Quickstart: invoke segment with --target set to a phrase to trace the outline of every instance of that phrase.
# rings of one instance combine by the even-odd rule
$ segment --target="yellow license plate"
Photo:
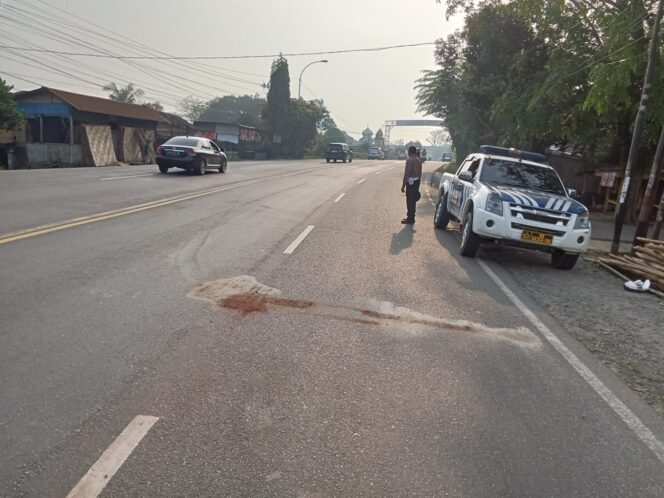
[[[525,241],[547,245],[551,245],[553,241],[553,236],[551,235],[533,231],[524,230],[522,233],[521,239]]]

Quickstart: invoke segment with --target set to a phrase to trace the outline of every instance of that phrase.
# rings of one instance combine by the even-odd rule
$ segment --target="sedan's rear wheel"
[[[159,165],[159,169],[161,173],[166,174],[168,172],[169,168],[167,166]]]
[[[205,159],[201,158],[197,164],[196,167],[195,171],[197,175],[204,175],[206,172],[207,167],[207,163]]]

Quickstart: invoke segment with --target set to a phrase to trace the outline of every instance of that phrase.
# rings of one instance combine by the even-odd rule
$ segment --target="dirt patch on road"
[[[467,321],[448,320],[419,313],[415,311],[386,302],[368,300],[368,305],[360,307],[333,303],[317,302],[306,299],[295,299],[283,297],[279,290],[259,283],[255,278],[248,276],[239,276],[234,278],[218,280],[201,285],[190,292],[189,296],[211,302],[221,307],[239,312],[243,317],[255,313],[266,313],[272,311],[286,311],[304,313],[325,319],[331,319],[378,326],[405,337],[418,335],[437,330],[445,332],[464,332],[484,338],[503,340],[528,347],[539,347],[542,343],[528,328],[493,328],[480,324]]]
[[[290,299],[274,296],[251,293],[235,295],[221,300],[217,303],[222,307],[239,311],[245,314],[256,312],[266,312],[269,305],[298,309],[305,309],[313,306],[313,301]]]
[[[509,271],[518,284],[588,349],[660,413],[664,417],[664,302],[652,295],[625,291],[621,280],[588,262],[580,260],[576,267],[570,271],[555,270],[550,266],[548,255],[512,248],[492,248],[484,251]]]

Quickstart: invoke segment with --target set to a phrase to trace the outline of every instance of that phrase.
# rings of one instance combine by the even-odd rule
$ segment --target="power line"
[[[81,21],[107,33],[121,37],[119,40],[116,38],[110,38],[118,41],[123,48],[128,44],[139,48],[136,51],[147,53],[151,52],[160,54],[166,56],[170,56],[171,54],[158,50],[143,43],[129,39],[120,34],[113,31],[64,9],[56,6],[44,0],[38,0],[38,1],[54,10],[65,14]],[[221,68],[209,66],[202,66],[210,68],[216,71],[221,70],[234,73],[252,76],[256,76],[262,79],[270,76],[267,75],[234,70],[229,68]],[[34,8],[31,4],[25,0],[15,0],[29,7]],[[85,29],[92,34],[98,35],[97,31],[87,29],[83,27],[80,29]],[[71,25],[71,19],[64,19],[67,27]]]
[[[77,45],[97,51],[102,55],[106,55],[110,56],[115,55],[111,51],[87,41],[81,39],[69,33],[63,32],[53,27],[38,21],[26,19],[27,23],[18,19],[2,16],[2,18],[31,30],[39,35],[45,36],[56,41],[60,41],[73,45]],[[126,64],[143,73],[169,83],[171,87],[193,94],[197,93],[196,91],[182,83],[160,72],[156,69],[144,63],[140,64],[134,61],[124,61]],[[214,87],[214,89],[223,93],[233,93],[223,89]],[[38,49],[30,49],[31,52],[42,52],[46,49],[40,48]],[[215,95],[207,92],[207,99]],[[41,30],[38,30],[35,25],[42,25]],[[187,78],[181,77],[181,79],[188,80]]]
[[[22,26],[26,29],[31,30],[40,36],[44,36],[59,42],[63,42],[71,45],[80,46],[96,51],[101,55],[115,55],[112,51],[73,35],[71,32],[75,23],[70,23],[68,32],[64,32],[49,24],[46,24],[27,15],[19,13],[18,18],[14,18],[6,16],[1,16],[2,19]],[[218,92],[227,93],[234,93],[224,88],[213,87],[213,86],[181,76],[176,81],[163,72],[163,70],[159,70],[145,63],[140,63],[136,61],[125,60],[124,63],[143,73],[168,83],[172,87],[184,92],[191,94],[201,93],[187,86],[179,80],[187,81],[201,86],[205,86]],[[205,91],[206,98],[211,98],[215,95]],[[33,52],[39,52],[45,50],[41,47],[38,49],[32,49]],[[108,39],[104,39],[104,43],[108,43]],[[48,16],[46,19],[52,21]],[[54,55],[61,57],[58,53]],[[36,28],[41,25],[41,29]]]
[[[19,14],[16,14],[32,23],[35,17],[46,21],[50,23],[55,23],[66,28],[68,32],[73,30],[85,36],[92,36],[100,39],[106,44],[114,44],[124,49],[128,48],[134,52],[142,53],[158,52],[145,46],[149,51],[140,47],[140,44],[127,39],[120,39],[113,36],[100,36],[99,29],[105,29],[100,27],[95,31],[56,14],[48,13],[49,15],[40,14],[33,11],[27,11],[18,7],[8,6],[7,8]],[[236,82],[244,83],[259,86],[260,83],[239,78],[235,76],[229,76],[218,71],[207,70],[203,67],[188,65],[192,70]],[[249,89],[228,83],[228,85],[245,90]],[[51,5],[51,7],[59,11],[67,13],[68,12]],[[16,0],[25,5],[31,5],[23,0]],[[74,17],[79,18],[73,14],[68,14]],[[93,23],[87,21],[94,26],[98,26]],[[182,65],[177,67],[182,70]],[[112,34],[118,36],[116,33],[110,32]],[[47,5],[49,3],[41,2]],[[139,49],[133,48],[134,47],[139,47]]]
[[[35,51],[62,55],[125,60],[204,60],[227,59],[247,59],[285,57],[312,56],[351,53],[374,52],[405,48],[435,45],[435,42],[421,42],[423,43],[404,44],[379,47],[310,52],[254,55],[212,56],[136,56],[124,55],[100,54],[62,51],[43,49],[38,49],[19,47],[0,45],[0,48],[4,48],[23,51]]]

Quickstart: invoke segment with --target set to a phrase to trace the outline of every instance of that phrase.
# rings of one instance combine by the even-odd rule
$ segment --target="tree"
[[[446,131],[442,129],[438,129],[431,132],[429,137],[427,141],[430,145],[434,147],[438,147],[443,145],[449,142],[449,135]]]
[[[485,129],[491,130],[495,143],[536,150],[559,140],[575,143],[575,150],[591,161],[624,165],[627,159],[635,116],[638,108],[647,60],[647,46],[653,25],[655,0],[552,0],[507,0],[503,2],[463,0],[443,0],[448,16],[462,10],[468,14],[465,29],[454,36],[459,45],[456,73],[450,72],[450,64],[442,60],[441,49],[451,46],[451,39],[439,42],[439,71],[426,73],[418,83],[420,108],[441,113],[441,101],[452,110],[448,123],[459,157],[477,145],[478,139],[473,130],[482,123],[472,122],[473,107],[487,118]],[[483,41],[484,49],[490,51],[492,46],[500,41],[491,35],[492,25],[484,23],[486,33],[477,32],[473,25],[481,21],[481,17],[492,10],[508,14],[521,22],[532,38],[519,52],[496,54],[507,70],[502,79],[502,93],[484,93],[483,82],[473,78],[473,52],[468,52],[465,45],[470,46],[474,30]],[[640,151],[639,160],[632,172],[632,177],[640,177],[644,169],[652,162],[664,111],[664,58],[659,54]],[[631,182],[631,194],[640,187],[640,182]],[[636,203],[627,208],[634,219]],[[512,36],[503,23],[503,33]],[[630,195],[630,200],[639,203],[635,195]]]
[[[273,61],[270,79],[270,84],[266,104],[263,115],[264,120],[272,131],[280,135],[285,139],[290,133],[290,126],[292,119],[291,113],[292,109],[290,94],[290,82],[288,62],[284,57],[281,56]]]
[[[178,111],[188,120],[192,123],[200,118],[206,111],[208,107],[208,103],[198,97],[188,96],[178,102]]]
[[[164,107],[161,103],[157,101],[152,101],[154,102],[147,102],[143,103],[144,106],[152,109],[156,111],[162,112],[164,111]]]
[[[229,96],[220,97],[213,99],[207,103],[205,109],[198,119],[203,121],[224,122],[256,127],[260,126],[261,122],[261,114],[267,100],[256,95],[247,95],[239,96],[227,95]]]
[[[306,101],[299,99],[292,99],[290,112],[291,120],[291,133],[287,136],[286,143],[289,155],[300,158],[313,146],[318,135],[318,127],[326,111],[324,107],[320,101]]]
[[[135,104],[144,96],[144,91],[136,87],[133,83],[128,83],[126,86],[118,85],[114,82],[112,82],[102,87],[103,90],[110,92],[109,97],[112,100],[120,102]]]
[[[492,120],[500,129],[510,131],[505,140],[541,145],[552,139],[568,139],[574,141],[579,152],[592,159],[625,164],[631,137],[631,128],[638,105],[646,63],[648,38],[652,27],[654,0],[597,0],[592,2],[580,0],[507,0],[501,7],[512,11],[533,32],[535,44],[513,57],[508,84],[505,93],[490,106]],[[664,111],[664,89],[662,84],[655,84],[650,100],[650,113],[644,141],[642,165],[650,164],[661,125],[660,117]],[[495,2],[483,0],[436,0],[445,5],[447,17],[463,10],[468,14],[466,31],[479,13],[496,7]],[[663,78],[660,69],[659,82]]]
[[[11,93],[13,86],[9,85],[0,77],[0,130],[17,130],[22,128],[24,121],[23,116],[17,108],[13,95]]]
[[[344,143],[351,144],[355,141],[351,137],[337,127],[336,123],[330,115],[328,110],[323,106],[324,113],[323,117],[320,121],[319,126],[319,139],[318,141],[319,147],[318,147],[320,155],[324,153],[330,143]]]

